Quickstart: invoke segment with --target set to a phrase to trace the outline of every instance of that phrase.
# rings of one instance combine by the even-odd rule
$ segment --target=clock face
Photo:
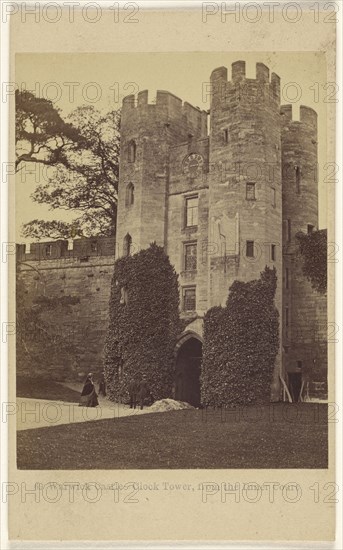
[[[191,177],[196,177],[202,173],[204,161],[202,155],[201,155],[197,153],[192,153],[186,157],[183,162],[183,173]]]

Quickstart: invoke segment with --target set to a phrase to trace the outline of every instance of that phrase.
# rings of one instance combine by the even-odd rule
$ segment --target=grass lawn
[[[22,397],[48,400],[69,402],[74,403],[78,403],[80,399],[80,393],[79,393],[56,382],[49,380],[38,378],[37,379],[26,377],[17,377],[16,382],[16,393],[17,397]]]
[[[20,431],[17,436],[17,463],[19,469],[129,469],[262,468],[327,468],[327,406],[323,404],[305,404],[278,404],[262,407],[251,406],[230,412],[194,410],[176,411],[110,420],[105,420]]]

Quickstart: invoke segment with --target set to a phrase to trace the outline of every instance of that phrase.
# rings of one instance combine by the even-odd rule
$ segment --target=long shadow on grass
[[[80,393],[62,385],[57,382],[40,378],[17,377],[16,384],[16,393],[17,397],[39,399],[68,402],[73,403],[78,403],[80,398]]]

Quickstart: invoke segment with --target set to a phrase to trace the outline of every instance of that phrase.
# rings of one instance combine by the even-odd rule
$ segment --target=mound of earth
[[[192,409],[195,408],[191,405],[185,402],[178,401],[171,399],[167,398],[155,402],[150,408],[150,411],[157,412],[171,411],[174,410]]]

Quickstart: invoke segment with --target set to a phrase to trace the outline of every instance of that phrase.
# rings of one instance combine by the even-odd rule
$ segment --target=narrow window
[[[227,145],[229,141],[229,136],[228,129],[225,129],[224,132],[224,141]]]
[[[249,257],[254,257],[254,241],[246,241],[246,256]]]
[[[194,197],[190,197],[186,198],[186,205],[185,222],[186,227],[198,226],[198,197],[196,196],[192,196]]]
[[[133,140],[129,143],[128,148],[128,162],[132,163],[135,162],[136,158],[136,144],[134,140]]]
[[[289,325],[289,309],[287,306],[285,309],[285,324],[287,328]]]
[[[276,260],[276,246],[275,244],[271,244],[271,260],[274,261]]]
[[[289,289],[289,268],[286,268],[285,271],[285,288],[288,289]]]
[[[124,285],[124,287],[121,287],[120,292],[121,292],[120,303],[120,304],[125,305],[128,303],[128,296],[127,289]]]
[[[272,202],[272,206],[275,207],[276,207],[276,192],[275,188],[271,188],[271,190],[272,198],[271,196]]]
[[[296,191],[299,195],[300,193],[301,175],[301,171],[299,166],[296,166],[295,170],[296,172]]]
[[[52,253],[52,245],[47,245],[45,249],[46,257],[51,257]]]
[[[287,241],[290,242],[291,240],[291,220],[289,219],[286,220],[287,228]]]
[[[125,201],[126,207],[128,207],[134,204],[134,186],[131,182],[127,185],[126,190],[126,194]]]
[[[128,234],[124,237],[123,250],[123,255],[125,256],[129,256],[131,252],[132,242],[132,238],[130,234]]]
[[[312,234],[314,230],[314,226],[312,224],[308,224],[307,227],[307,232],[308,234]]]
[[[184,269],[187,271],[192,271],[197,269],[197,244],[195,243],[188,243],[184,245]]]
[[[97,243],[98,242],[94,241],[92,242],[91,243],[91,251],[93,252],[97,252]]]
[[[297,362],[297,367],[300,371],[302,368],[302,362],[303,361],[299,360]]]
[[[183,311],[195,311],[196,309],[196,291],[195,287],[189,287],[183,289]]]
[[[255,200],[255,183],[247,183],[246,186],[246,199],[249,200]]]

